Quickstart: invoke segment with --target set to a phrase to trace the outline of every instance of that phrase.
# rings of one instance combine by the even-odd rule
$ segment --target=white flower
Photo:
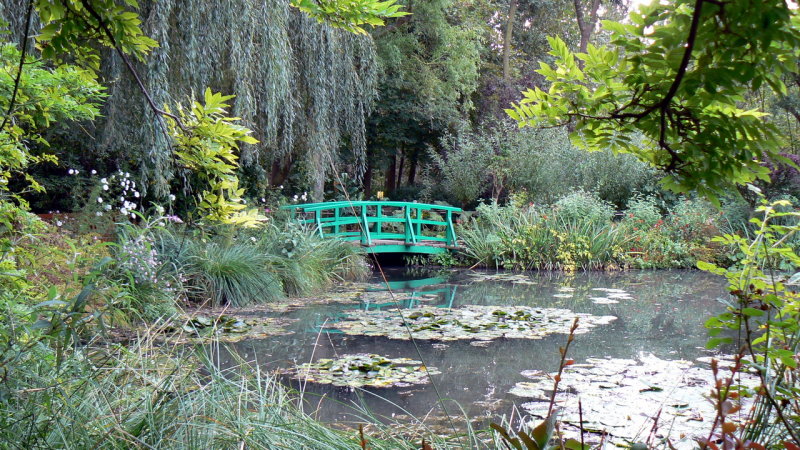
[[[104,207],[104,208],[106,211],[110,211],[112,208],[113,207],[109,204],[106,204]]]
[[[123,215],[127,215],[128,214],[128,210],[124,207],[120,209],[120,211]]]
[[[56,226],[59,227],[61,227],[63,224],[64,223],[59,220],[56,221]]]
[[[169,200],[171,201],[175,201],[176,199],[175,195],[171,194],[169,196]]]
[[[104,214],[100,211],[98,211],[94,214],[99,217],[103,215]]]
[[[69,176],[70,175],[76,174],[75,173],[74,169],[69,169],[68,172]]]
[[[280,189],[282,190],[284,187],[283,185],[280,185],[279,188]]]
[[[107,184],[108,182],[107,178],[103,178],[100,181],[102,182],[100,183]]]
[[[250,237],[250,240],[255,243],[257,240],[255,237]]]
[[[103,199],[102,197],[98,197],[97,200],[98,203],[103,203]]]
[[[96,175],[97,173],[97,171],[93,169],[92,168],[91,173],[92,175]]]
[[[135,198],[139,198],[140,197],[140,193],[138,191],[134,191],[133,193]]]
[[[263,196],[260,200],[263,202],[261,203],[265,203],[266,202],[264,197]]]
[[[124,178],[129,178],[130,176],[131,175],[127,172],[125,172],[124,176],[126,177]]]
[[[104,184],[103,186],[103,190],[106,191],[108,191],[109,187],[107,184]]]
[[[120,202],[124,202],[125,200],[126,199],[122,196],[120,196],[119,199]]]
[[[133,219],[135,219],[136,215],[134,213],[130,213],[130,217]]]

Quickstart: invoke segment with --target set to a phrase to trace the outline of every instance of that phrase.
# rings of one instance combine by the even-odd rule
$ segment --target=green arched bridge
[[[320,236],[341,239],[360,246],[366,253],[405,253],[436,254],[459,248],[453,222],[453,215],[463,212],[460,208],[439,205],[405,202],[381,201],[338,201],[336,202],[312,203],[283,206],[282,208],[292,210],[294,217],[302,223],[315,227]]]

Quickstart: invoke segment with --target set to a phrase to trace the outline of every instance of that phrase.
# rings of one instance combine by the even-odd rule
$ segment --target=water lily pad
[[[574,364],[565,368],[560,382],[557,403],[562,410],[561,419],[565,423],[568,437],[575,437],[574,431],[580,429],[578,397],[583,405],[583,429],[609,432],[609,441],[619,443],[632,442],[642,430],[650,430],[653,426],[653,419],[658,415],[660,428],[670,431],[670,437],[683,436],[682,443],[689,447],[694,446],[693,436],[702,436],[708,433],[708,424],[696,421],[696,417],[714,417],[715,411],[713,405],[705,399],[714,382],[714,377],[710,369],[682,360],[662,360],[652,355],[644,355],[638,359],[590,358],[583,364]],[[531,381],[519,382],[510,390],[510,394],[535,400],[521,405],[531,416],[542,419],[546,413],[550,397],[553,391],[553,374],[544,374],[526,370],[523,375]],[[743,376],[743,384],[755,386],[759,383],[753,376]],[[677,449],[683,447],[677,438],[673,442]]]
[[[173,343],[201,343],[212,339],[224,342],[236,342],[246,339],[256,339],[270,336],[292,334],[285,327],[297,319],[264,317],[246,319],[230,315],[194,315],[192,316],[182,316],[174,319],[168,324],[162,328],[160,338]]]
[[[352,354],[333,359],[320,359],[314,363],[305,363],[293,368],[281,370],[281,373],[288,374],[294,378],[303,381],[338,386],[361,387],[404,387],[416,384],[424,384],[429,382],[428,374],[441,374],[439,370],[433,367],[424,367],[421,362],[405,358],[389,358],[375,354]]]
[[[613,316],[594,316],[589,314],[575,313],[566,309],[529,307],[525,306],[498,306],[466,305],[456,309],[448,309],[426,306],[409,309],[392,309],[380,311],[347,311],[347,319],[331,326],[351,335],[384,336],[391,339],[409,340],[409,332],[417,339],[425,339],[446,341],[459,340],[492,340],[497,338],[540,339],[548,335],[556,333],[567,334],[575,318],[579,318],[580,325],[576,333],[584,333],[596,326],[607,324],[617,318]]]
[[[590,297],[590,301],[591,299],[594,304],[618,304],[619,302],[618,300],[610,299],[612,298],[602,297]]]
[[[498,282],[496,281],[505,282],[509,282],[513,284],[530,285],[534,285],[538,284],[536,281],[532,280],[530,276],[524,274],[504,273],[498,273],[494,274],[477,272],[470,274],[470,278],[479,282],[487,281]]]

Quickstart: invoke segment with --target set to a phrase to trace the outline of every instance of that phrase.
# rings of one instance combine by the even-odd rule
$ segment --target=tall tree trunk
[[[364,199],[369,199],[372,195],[372,173],[373,169],[372,162],[372,157],[373,153],[371,148],[367,146],[366,153],[366,165],[364,174],[362,180],[362,188],[364,195]]]
[[[419,156],[419,149],[415,149],[411,154],[409,170],[408,176],[408,180],[407,184],[412,186],[415,182]]]
[[[385,180],[384,190],[387,195],[394,190],[394,187],[396,183],[397,156],[395,152],[391,157],[389,166],[386,173]]]
[[[582,0],[573,0],[580,37],[579,50],[580,53],[586,53],[588,46],[590,40],[597,22],[598,16],[598,12],[600,4],[600,0],[590,0],[590,4],[588,6],[588,11],[584,11],[582,4]],[[584,64],[583,60],[578,59],[578,64],[581,69],[583,68]],[[586,13],[588,12],[589,16],[587,21]]]
[[[406,153],[404,148],[401,154],[397,174],[395,189],[399,188],[402,184],[402,178],[404,170],[405,161]]]
[[[514,22],[518,4],[517,0],[510,0],[507,21],[503,41],[503,80],[508,81],[510,77],[510,62],[511,42]]]
[[[284,185],[289,176],[290,172],[293,165],[293,161],[284,158],[275,161],[272,163],[270,177],[270,184],[273,186]]]

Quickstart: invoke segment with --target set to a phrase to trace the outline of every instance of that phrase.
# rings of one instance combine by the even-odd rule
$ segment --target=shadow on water
[[[515,383],[526,380],[519,373],[531,370],[556,371],[560,357],[558,348],[564,345],[566,335],[554,334],[537,340],[521,339],[497,339],[484,346],[476,346],[469,340],[441,342],[428,340],[394,340],[379,336],[347,336],[336,328],[336,322],[346,320],[347,310],[389,310],[396,307],[413,308],[422,304],[452,309],[465,305],[520,306],[559,308],[601,316],[610,315],[618,319],[577,336],[569,355],[579,363],[589,358],[605,357],[634,359],[648,353],[665,360],[691,360],[705,355],[704,346],[707,336],[703,323],[707,317],[724,310],[719,300],[725,293],[725,280],[699,271],[643,271],[610,273],[592,272],[571,274],[542,272],[496,280],[490,272],[459,271],[439,273],[409,273],[401,269],[386,271],[390,288],[398,295],[396,304],[377,276],[362,294],[360,303],[313,305],[282,314],[299,320],[293,326],[293,334],[237,343],[227,349],[269,370],[291,367],[307,362],[349,354],[374,353],[393,358],[422,359],[427,366],[436,367],[442,373],[432,377],[442,397],[457,402],[471,418],[506,415],[525,400],[508,393]],[[426,416],[437,409],[437,396],[431,384],[400,388],[368,388],[362,391],[327,385],[304,384],[284,376],[285,383],[296,389],[303,389],[309,406],[321,420],[340,423],[358,420],[353,405],[368,410],[377,417],[396,418],[408,413],[416,417]],[[596,304],[604,289],[622,289],[631,296],[614,304]],[[230,355],[222,354],[221,364],[229,364]],[[459,410],[454,404],[451,413]]]

